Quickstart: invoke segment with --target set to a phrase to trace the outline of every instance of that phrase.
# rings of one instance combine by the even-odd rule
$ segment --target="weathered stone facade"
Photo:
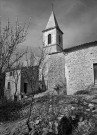
[[[51,15],[47,24],[46,28],[43,32],[43,42],[45,53],[47,54],[44,61],[45,61],[44,64],[46,61],[46,68],[44,76],[45,84],[47,85],[47,89],[51,91],[51,90],[55,90],[53,89],[58,85],[63,85],[65,82],[65,61],[64,52],[62,52],[63,48],[63,33],[60,29],[57,22],[54,12],[52,11]]]
[[[50,90],[54,89],[57,85],[64,85],[65,81],[65,58],[63,53],[55,53],[57,54],[50,55],[49,62],[48,60],[49,65],[48,74],[48,89]]]
[[[54,13],[52,12],[48,23],[46,28],[43,32],[43,39],[44,47],[48,53],[48,56],[46,56],[46,59],[48,59],[47,64],[47,68],[45,80],[46,80],[48,86],[48,90],[50,90],[54,89],[56,85],[60,84],[60,82],[63,82],[66,86],[66,90],[68,95],[73,94],[77,91],[81,90],[85,90],[90,85],[94,85],[95,83],[95,79],[94,79],[96,76],[96,83],[97,81],[97,42],[92,42],[77,46],[65,49],[64,51],[63,49],[63,45],[62,36],[63,32],[60,29],[56,20]],[[48,35],[51,34],[51,41],[49,45],[48,41]],[[95,72],[94,69],[94,63],[96,65]],[[61,44],[60,41],[60,36],[61,38]],[[59,49],[60,48],[62,49]]]
[[[93,65],[97,63],[97,42],[93,42],[91,43],[84,44],[82,45],[77,47],[73,47],[69,49],[65,49],[64,52],[50,54],[48,62],[48,88],[49,90],[54,89],[54,87],[58,84],[60,84],[60,82],[64,82],[64,85],[66,82],[67,93],[68,95],[73,94],[77,91],[86,89],[89,85],[94,85],[94,69]]]
[[[38,93],[39,93],[39,82],[38,75],[39,77],[39,73],[38,69],[39,70],[37,66],[33,67],[35,68],[31,67],[28,67],[30,68],[25,67],[14,69],[12,69],[6,72],[5,81],[5,85],[4,96],[8,99],[14,99],[14,95],[16,92],[17,97],[20,97],[20,95],[29,95],[33,93],[31,92]],[[35,85],[34,90],[31,88],[31,84]],[[35,82],[33,78],[37,79],[37,82]],[[31,80],[30,79],[29,81],[30,77],[32,77]],[[32,70],[32,74],[31,72]]]
[[[16,92],[16,96],[17,95],[20,95],[21,83],[21,70],[20,69],[16,69],[16,71],[14,68],[13,70],[7,71],[6,74],[5,81],[5,85],[4,96],[8,99],[14,99],[14,93]],[[16,88],[17,87],[17,93],[16,90]],[[17,85],[17,86],[16,85],[15,87],[15,83]]]
[[[83,90],[87,88],[89,85],[93,85],[94,83],[94,73],[93,64],[97,63],[97,43],[95,42],[91,43],[88,43],[81,46],[71,48],[70,50],[66,50],[65,55],[65,73],[67,85],[67,94],[72,94],[77,91],[79,90]]]

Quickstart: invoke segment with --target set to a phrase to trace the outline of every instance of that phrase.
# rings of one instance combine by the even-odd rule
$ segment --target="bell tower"
[[[52,7],[52,11],[50,17],[46,26],[45,30],[41,31],[43,32],[43,46],[46,51],[48,54],[52,53],[61,52],[63,49],[63,33],[60,29],[58,25],[58,23],[54,13],[53,9]]]

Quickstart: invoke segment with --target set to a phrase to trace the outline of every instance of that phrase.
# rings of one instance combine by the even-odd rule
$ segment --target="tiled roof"
[[[83,49],[94,46],[97,46],[97,41],[93,41],[93,42],[86,43],[79,45],[68,48],[67,48],[62,51],[66,52],[70,52],[75,51],[81,49]]]

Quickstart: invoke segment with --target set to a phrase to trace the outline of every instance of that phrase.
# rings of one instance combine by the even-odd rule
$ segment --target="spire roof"
[[[55,14],[54,15],[53,4],[52,6],[52,10],[51,14],[49,18],[49,20],[46,26],[45,30],[41,31],[43,32],[48,31],[48,30],[56,28],[63,34],[63,33],[59,27]]]
[[[52,11],[48,22],[46,26],[46,29],[49,29],[55,27],[59,28],[58,23],[55,16],[54,11]]]

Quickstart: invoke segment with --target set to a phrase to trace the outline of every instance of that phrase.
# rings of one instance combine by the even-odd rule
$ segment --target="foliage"
[[[90,93],[89,90],[82,90],[75,92],[75,95],[80,95],[83,94],[81,95],[85,94],[89,94]]]
[[[96,93],[96,89],[94,85],[95,84],[91,84],[89,85],[83,90],[78,91],[73,94],[77,95],[88,95],[95,94]]]
[[[57,84],[54,89],[55,89],[58,94],[59,94],[60,91],[62,87],[60,84]]]
[[[9,100],[5,100],[5,103],[3,99],[3,104],[0,105],[0,122],[3,122],[14,121],[21,118],[21,114],[22,110],[23,109],[30,104],[31,101],[28,100],[27,102],[27,100],[22,102],[23,101],[17,101],[17,102]]]
[[[57,84],[55,85],[54,89],[57,93],[59,95],[61,93],[66,95],[66,86],[65,79],[63,83],[63,81],[61,81]]]

